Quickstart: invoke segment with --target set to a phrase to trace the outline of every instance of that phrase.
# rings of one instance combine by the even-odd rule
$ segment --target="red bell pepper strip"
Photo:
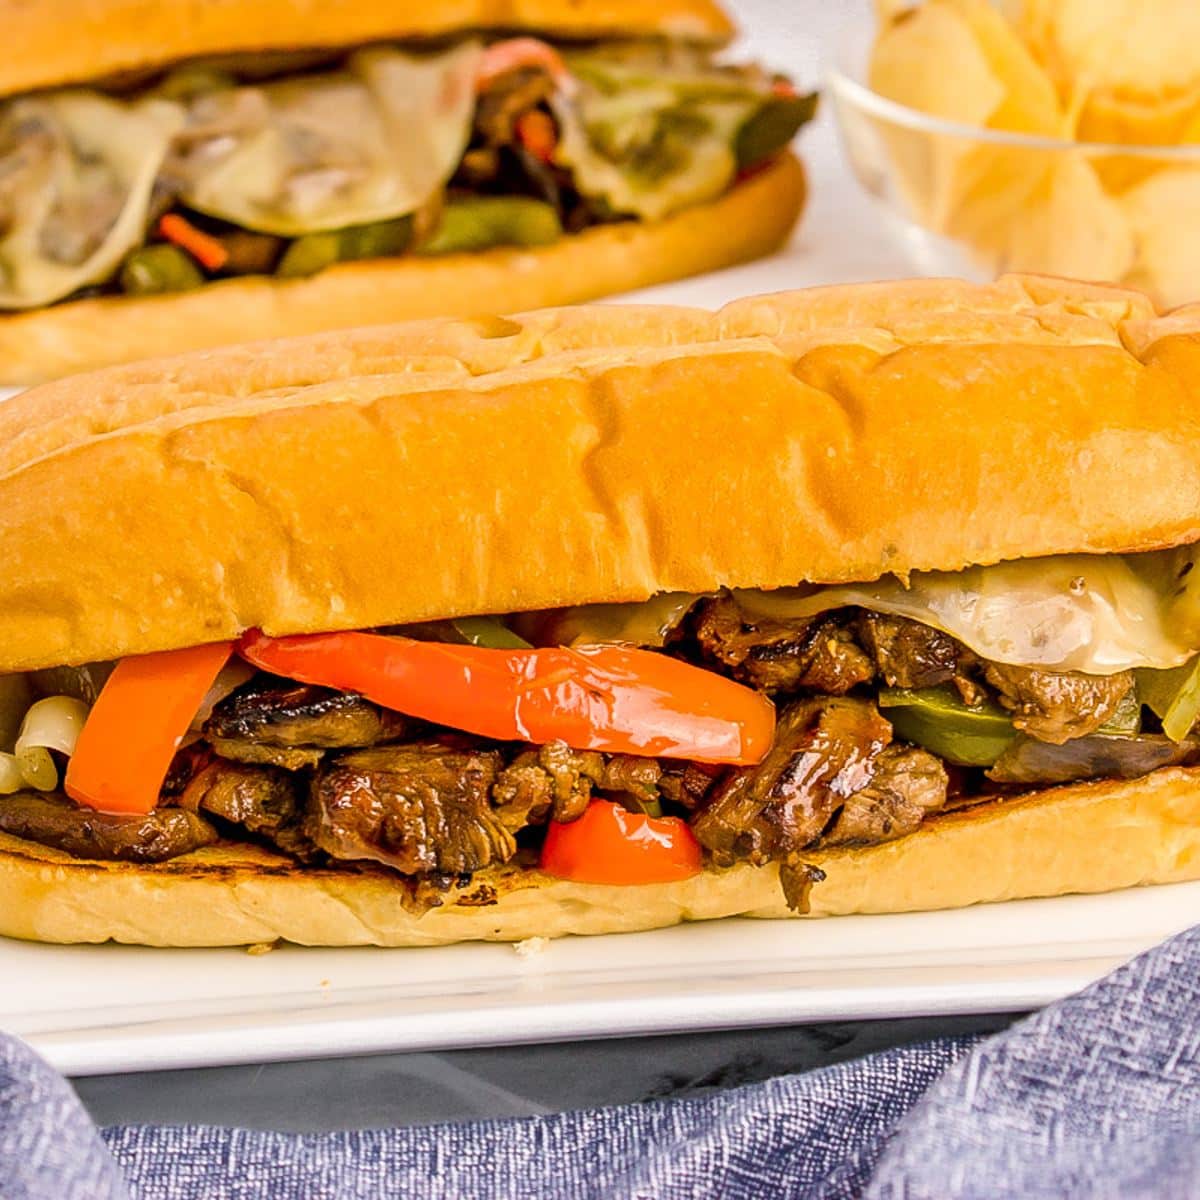
[[[774,735],[774,707],[764,696],[726,678],[655,652],[612,645],[515,650],[435,643],[359,632],[273,637],[252,631],[239,642],[239,652],[255,666],[291,679],[359,693],[384,706],[412,716],[493,739],[543,743],[560,739],[573,748],[751,765],[765,757]]]
[[[210,272],[219,271],[229,259],[229,252],[220,240],[195,227],[180,214],[168,213],[161,218],[158,225],[158,231],[165,239],[180,247]]]
[[[543,162],[551,162],[557,145],[557,133],[553,119],[545,112],[539,109],[530,109],[519,116],[515,124],[515,133],[520,144],[534,157]]]
[[[557,877],[585,883],[621,885],[663,883],[689,878],[703,870],[702,849],[685,821],[675,817],[656,818],[629,811],[618,804],[594,799],[579,819],[569,823],[549,822],[540,860],[541,870]]]
[[[232,643],[216,643],[189,648],[131,657],[119,661],[103,687],[84,724],[66,772],[65,791],[79,804],[105,812],[143,814],[153,810],[174,754],[214,680],[233,652]]]

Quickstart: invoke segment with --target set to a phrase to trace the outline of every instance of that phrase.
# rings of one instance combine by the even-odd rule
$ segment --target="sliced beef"
[[[148,814],[129,817],[103,813],[80,807],[62,795],[25,792],[0,798],[0,831],[51,847],[83,859],[152,863],[168,860],[217,842],[218,836],[213,826],[195,813],[178,808],[158,808]]]
[[[829,695],[840,695],[874,677],[874,664],[854,640],[853,634],[840,617],[824,616],[808,620],[782,621],[750,617],[731,595],[724,595],[703,602],[695,626],[695,635],[707,657],[727,668],[735,677],[767,692],[791,692],[804,689]]]
[[[1014,726],[1036,739],[1058,745],[1095,732],[1113,716],[1133,685],[1132,673],[1127,671],[1109,676],[1096,676],[1073,673],[1063,673],[988,662],[985,668],[985,678],[999,693],[999,702],[1012,712]]]
[[[474,119],[474,132],[479,142],[486,146],[495,147],[510,145],[516,140],[515,125],[521,115],[537,107],[550,98],[556,88],[552,78],[543,68],[532,66],[509,71],[498,77],[478,97]]]
[[[516,134],[518,121],[525,114],[539,109],[544,120],[553,120],[543,107],[556,87],[551,76],[538,66],[512,70],[496,78],[478,98],[470,142],[451,182],[452,188],[464,188],[473,193],[508,195],[530,195],[554,206],[569,233],[593,221],[593,215],[572,184],[570,172],[529,152]]]
[[[872,777],[867,785],[847,798],[822,839],[822,845],[854,843],[873,844],[915,832],[927,815],[944,807],[948,793],[948,776],[944,765],[936,756],[919,748],[893,743],[883,749],[874,760]]]
[[[814,865],[803,862],[795,855],[780,864],[779,876],[786,903],[793,912],[804,914],[810,912],[810,896],[812,888],[826,878],[826,873]]]
[[[273,766],[291,771],[297,771],[316,766],[325,754],[325,749],[309,746],[284,747],[252,740],[240,739],[227,739],[214,736],[210,741],[211,748],[220,756],[228,760],[248,765]]]
[[[630,795],[643,802],[658,800],[658,782],[663,770],[655,759],[624,755],[605,756],[597,752],[573,750],[560,740],[521,753],[498,777],[493,793],[498,813],[507,828],[515,831],[529,824],[539,824],[552,817],[555,821],[570,822],[582,815],[594,791]]]
[[[364,747],[403,736],[406,721],[398,714],[380,708],[358,695],[261,675],[240,686],[216,706],[203,731],[217,755],[242,762],[275,765],[293,770],[316,765],[325,750]]]
[[[815,843],[847,800],[872,783],[877,760],[892,738],[891,726],[869,701],[831,698],[798,701],[780,713],[773,747],[758,766],[736,769],[718,784],[692,822],[693,832],[721,866],[744,860],[757,864],[788,857]]]
[[[171,802],[182,794],[193,779],[213,758],[211,748],[202,741],[193,741],[177,751],[169,767],[160,792],[160,803]]]
[[[377,747],[348,752],[322,764],[315,777],[305,829],[317,845],[335,859],[376,861],[406,874],[437,872],[448,874],[469,873],[489,864],[509,860],[517,848],[512,834],[489,800],[502,764],[499,752],[459,749],[431,742]]]
[[[598,789],[610,795],[624,795],[646,803],[655,802],[659,797],[658,783],[662,775],[662,768],[656,759],[631,755],[610,755],[604,759],[603,770],[596,782]]]
[[[978,662],[972,652],[941,631],[907,618],[888,614],[864,612],[857,622],[858,635],[887,686],[916,690],[953,682],[966,704],[976,704],[984,697],[983,689],[965,673]]]
[[[521,753],[499,775],[494,790],[497,810],[506,827],[514,831],[530,824],[541,824],[551,817],[558,821],[567,822],[577,819],[587,807],[595,780],[603,772],[603,757],[599,753],[574,751],[561,742],[556,741]]]
[[[286,770],[267,766],[254,766],[217,759],[201,769],[189,782],[179,799],[179,806],[194,812],[202,810],[225,821],[243,827],[249,834],[266,839],[287,852],[307,862],[315,857],[315,848],[300,827],[303,806],[299,780]]]
[[[720,765],[673,761],[669,760],[662,765],[663,769],[658,785],[661,795],[672,802],[690,810],[695,809],[703,800],[723,770]]]
[[[1040,785],[1064,783],[1087,779],[1104,778],[1134,779],[1165,767],[1195,762],[1200,756],[1200,738],[1188,737],[1177,743],[1162,735],[1144,735],[1129,737],[1094,734],[1055,745],[1028,737],[1017,738],[987,773],[988,778],[998,783]]]

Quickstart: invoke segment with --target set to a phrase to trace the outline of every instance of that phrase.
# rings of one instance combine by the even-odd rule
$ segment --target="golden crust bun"
[[[405,3],[358,0],[348,3],[328,3],[317,0],[100,0],[0,0],[0,25],[19,34],[20,52],[6,55],[0,67],[0,95],[99,79],[119,73],[151,69],[191,57],[265,51],[333,48],[380,40],[434,38],[475,30],[530,33],[571,38],[655,36],[723,45],[735,31],[730,19],[714,0],[445,0],[411,0]]]
[[[1009,277],[987,287],[935,280],[815,289],[738,301],[715,314],[693,309],[605,306],[539,311],[514,318],[426,322],[207,351],[74,377],[0,403],[0,672],[90,661],[229,638],[252,626],[277,634],[359,628],[458,615],[642,599],[656,592],[851,580],[1057,553],[1134,551],[1200,539],[1200,309],[1160,320],[1140,293],[1040,278]]]
[[[370,322],[410,320],[433,316],[468,317],[495,310],[497,296],[514,309],[573,303],[719,269],[767,255],[782,246],[803,208],[806,192],[804,171],[795,156],[787,154],[719,199],[656,222],[631,222],[595,227],[537,249],[504,248],[432,258],[408,257],[338,265],[310,278],[290,280],[251,277],[214,282],[192,292],[148,297],[113,296],[68,302],[37,311],[0,314],[0,384],[29,385],[81,371],[158,355],[165,347],[181,352],[252,340],[345,328]]]
[[[518,941],[531,937],[624,932],[737,915],[772,918],[792,916],[784,903],[776,868],[736,867],[669,884],[618,887],[572,883],[513,866],[477,872],[468,886],[446,893],[444,905],[421,915],[408,910],[396,878],[384,870],[324,871],[301,867],[277,855],[249,847],[210,848],[155,866],[87,862],[0,834],[0,935],[49,942],[122,942],[160,946],[240,945],[283,940],[308,945],[418,946],[469,940]],[[915,834],[877,846],[819,852],[808,859],[828,874],[811,892],[812,916],[931,910],[1019,898],[1100,891],[1200,878],[1200,769],[1165,769],[1136,782],[1096,782],[1067,786],[932,818]]]

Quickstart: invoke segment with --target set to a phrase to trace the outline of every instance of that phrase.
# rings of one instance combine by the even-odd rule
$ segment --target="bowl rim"
[[[988,144],[1036,150],[1131,157],[1175,161],[1200,165],[1200,143],[1179,145],[1156,145],[1148,143],[1120,143],[1077,140],[977,126],[932,115],[883,96],[839,67],[829,66],[825,72],[826,84],[837,103],[844,103],[895,124],[922,132],[952,136]]]

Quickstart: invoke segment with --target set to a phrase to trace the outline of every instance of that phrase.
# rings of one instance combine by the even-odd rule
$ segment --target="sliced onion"
[[[54,791],[58,784],[58,770],[50,753],[46,748],[39,746],[29,746],[16,755],[17,760],[26,786],[42,791]]]
[[[219,672],[212,686],[206,694],[198,710],[189,727],[190,731],[199,731],[211,715],[215,707],[238,687],[245,683],[256,673],[256,669],[235,654]]]
[[[22,723],[15,748],[18,758],[30,748],[44,748],[57,751],[67,756],[73,755],[79,735],[88,714],[88,706],[80,700],[63,695],[40,699],[29,708]]]
[[[0,752],[0,795],[12,794],[25,788],[27,784],[21,769],[19,761],[14,754]]]
[[[15,755],[26,783],[33,788],[44,791],[54,790],[58,784],[58,769],[49,751],[53,750],[69,757],[73,753],[88,712],[88,706],[76,698],[60,695],[37,701],[26,713],[15,746]]]

